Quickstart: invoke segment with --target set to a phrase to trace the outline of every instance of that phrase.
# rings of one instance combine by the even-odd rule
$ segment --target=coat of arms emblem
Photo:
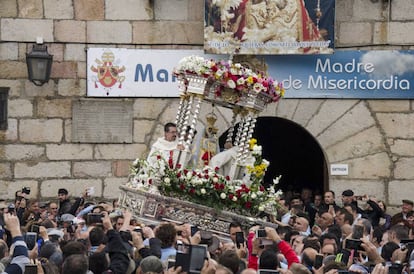
[[[97,59],[94,61],[97,63],[97,67],[92,65],[90,69],[98,75],[94,80],[95,84],[95,88],[99,88],[98,83],[107,91],[107,95],[109,95],[109,92],[117,82],[119,84],[118,88],[122,88],[122,83],[125,79],[125,76],[119,75],[125,71],[125,67],[123,66],[121,67],[115,64],[119,62],[114,62],[115,56],[112,51],[106,51],[101,55],[101,60]]]

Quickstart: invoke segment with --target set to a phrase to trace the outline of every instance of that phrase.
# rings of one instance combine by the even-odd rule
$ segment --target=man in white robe
[[[175,159],[177,152],[178,141],[177,136],[177,129],[175,123],[167,123],[164,127],[164,136],[158,138],[156,142],[151,146],[151,149],[148,155],[147,161],[150,163],[154,163],[157,159],[157,155],[159,154],[168,162],[172,160],[172,163],[175,163]]]

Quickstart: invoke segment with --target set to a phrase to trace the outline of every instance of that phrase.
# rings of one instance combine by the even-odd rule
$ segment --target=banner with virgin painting
[[[333,53],[334,43],[334,26],[335,0],[205,0],[204,39],[204,49],[206,53],[221,54],[253,54],[262,55],[285,54],[326,54]]]

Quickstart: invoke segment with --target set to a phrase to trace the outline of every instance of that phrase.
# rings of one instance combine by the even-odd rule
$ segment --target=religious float
[[[226,235],[230,221],[238,221],[246,227],[256,224],[277,226],[269,220],[275,216],[278,205],[278,198],[281,193],[275,189],[280,178],[276,178],[266,190],[262,183],[269,162],[262,158],[261,148],[252,137],[257,116],[268,104],[276,102],[283,96],[284,91],[282,85],[265,74],[265,70],[259,71],[252,69],[260,65],[264,68],[264,64],[253,58],[244,57],[244,62],[207,60],[197,55],[182,58],[174,72],[179,84],[180,102],[175,120],[178,133],[178,147],[182,148],[175,151],[175,158],[164,159],[160,153],[148,156],[148,159],[138,159],[134,161],[130,180],[120,187],[120,206],[131,210],[135,216],[149,222],[166,220],[181,223],[188,222],[203,229]],[[194,140],[201,107],[205,105],[216,105],[232,109],[233,113],[232,122],[233,127],[229,129],[226,141],[232,147],[224,153],[232,153],[230,168],[225,172],[216,166],[210,166],[210,160],[214,160],[215,149],[208,146],[199,154],[199,158],[194,161]],[[216,120],[214,112],[207,116],[207,127],[203,134],[215,136],[217,129],[214,124]]]

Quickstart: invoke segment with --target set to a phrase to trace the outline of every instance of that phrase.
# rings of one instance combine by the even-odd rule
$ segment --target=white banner
[[[104,48],[89,48],[87,52],[87,97],[178,97],[178,84],[172,74],[174,67],[177,66],[180,59],[186,56],[194,55],[205,56],[202,50],[158,50],[150,49],[146,50],[140,49]],[[208,58],[214,58],[213,56]]]

